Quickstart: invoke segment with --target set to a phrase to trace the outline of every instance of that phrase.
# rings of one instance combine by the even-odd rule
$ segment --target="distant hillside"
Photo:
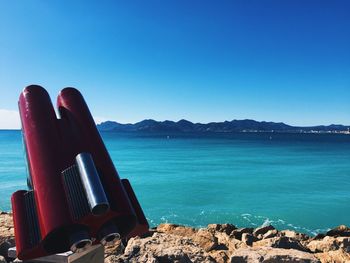
[[[261,122],[253,120],[237,120],[221,122],[213,122],[205,124],[199,123],[195,123],[185,120],[181,120],[177,122],[171,121],[157,121],[150,119],[149,119],[133,124],[123,124],[112,121],[107,121],[97,125],[98,129],[101,131],[115,131],[134,132],[138,131],[159,132],[291,132],[295,133],[308,132],[318,132],[322,133],[327,132],[339,132],[346,133],[350,127],[350,126],[338,125],[303,127],[299,127],[291,126],[281,122],[277,123],[273,122],[267,122],[263,121]]]

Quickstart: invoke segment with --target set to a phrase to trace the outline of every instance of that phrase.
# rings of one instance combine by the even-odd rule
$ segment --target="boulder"
[[[258,248],[255,247],[251,248],[247,248],[239,249],[233,252],[231,256],[230,262],[235,263],[278,263],[282,262],[295,263],[316,263],[320,262],[313,254],[292,249],[286,249],[266,247],[262,247]]]
[[[1,243],[8,240],[9,239],[14,237],[14,232],[13,223],[12,214],[4,212],[1,212],[0,221],[0,243]]]
[[[272,226],[266,226],[255,229],[251,228],[243,228],[237,229],[233,224],[210,224],[207,228],[199,229],[173,224],[161,224],[142,237],[131,238],[125,248],[121,242],[117,242],[112,246],[105,247],[105,263],[124,262],[145,262],[149,263],[178,262],[217,262],[221,263],[232,262],[270,262],[320,262],[325,263],[350,262],[350,231],[349,227],[342,225],[327,232],[327,236],[320,234],[315,237],[311,238],[304,234],[289,230],[278,231]],[[10,213],[0,212],[0,262],[6,262],[7,250],[14,245],[14,233],[12,217]]]
[[[253,235],[249,233],[243,233],[242,235],[242,239],[241,241],[246,244],[246,245],[251,246],[254,244],[252,243],[258,240],[254,235]]]
[[[209,255],[218,263],[225,263],[229,262],[230,256],[229,257],[230,253],[228,251],[222,250],[214,250],[209,253]]]
[[[226,235],[230,235],[233,230],[237,229],[237,227],[232,224],[209,224],[207,227],[208,230],[212,232],[222,232],[228,234]]]
[[[318,240],[323,239],[326,235],[322,233],[318,233],[317,235],[312,238],[312,240]]]
[[[294,231],[288,230],[283,230],[278,233],[280,234],[278,235],[287,237],[300,241],[304,241],[309,239],[311,238],[307,235],[302,233],[298,233]]]
[[[198,245],[188,238],[182,237],[176,235],[159,233],[155,233],[152,237],[141,238],[137,237],[130,239],[123,255],[119,257],[112,257],[108,259],[110,263],[115,262],[148,262],[215,262],[215,260]]]
[[[350,238],[348,237],[337,237],[327,236],[321,240],[313,240],[307,244],[307,246],[311,251],[316,253],[319,252],[325,252],[332,251],[340,249],[342,249],[347,252],[350,252]]]
[[[316,253],[315,256],[316,257],[320,260],[321,263],[335,263],[350,262],[350,254],[341,249],[338,250],[325,252],[320,253]]]
[[[174,224],[170,224],[166,223],[167,224],[161,224],[156,228],[157,232],[169,234],[177,235],[185,237],[192,237],[197,231],[197,230],[191,227],[182,226]]]
[[[230,236],[233,238],[240,240],[242,239],[242,234],[244,233],[248,233],[252,234],[254,230],[253,228],[238,228],[240,229],[236,229],[231,232]]]
[[[262,234],[262,239],[272,238],[277,236],[278,232],[276,229],[271,230],[267,231],[263,236]]]
[[[13,228],[13,224],[12,215],[11,213],[1,212],[0,221],[0,226],[9,228]]]
[[[263,235],[270,230],[274,230],[275,229],[272,225],[268,225],[266,226],[262,226],[257,228],[253,231],[253,235],[257,237],[260,235]]]
[[[118,256],[114,255],[110,255],[106,257],[105,256],[104,263],[121,263],[123,262],[121,258]]]
[[[6,260],[10,260],[10,258],[8,256],[8,249],[15,246],[15,242],[13,238],[9,238],[1,243],[0,244],[0,256],[3,256]]]
[[[124,250],[125,248],[121,241],[120,239],[112,245],[109,245],[104,247],[105,258],[109,257],[111,255],[120,255],[124,253]]]
[[[229,237],[227,234],[219,232],[216,232],[215,235],[217,237],[218,241],[218,246],[215,248],[218,250],[226,250],[230,253],[235,250],[239,248],[244,248],[248,246],[243,242],[240,240],[234,238],[230,235]]]
[[[192,236],[192,240],[196,243],[202,248],[206,251],[208,252],[214,249],[218,246],[218,240],[216,236],[211,232],[206,229],[200,229],[196,234]]]
[[[253,246],[256,247],[267,247],[278,248],[289,249],[293,249],[306,252],[309,252],[308,248],[304,247],[299,241],[294,239],[282,236],[283,237],[277,237],[265,239],[255,242],[254,242]]]
[[[325,234],[328,236],[333,236],[337,237],[339,236],[346,237],[350,237],[350,228],[344,225],[341,225],[337,227],[330,230]]]
[[[193,228],[189,227],[176,225],[172,224],[162,224],[157,227],[157,232],[162,233],[180,236],[190,238],[207,252],[213,250],[218,244],[217,239],[214,234],[213,231],[209,231],[208,229],[201,229],[197,230]]]

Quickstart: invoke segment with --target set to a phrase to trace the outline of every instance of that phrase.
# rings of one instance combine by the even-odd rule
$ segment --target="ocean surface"
[[[310,234],[315,234],[341,224],[350,225],[350,136],[329,134],[282,134],[260,133],[207,134],[101,133],[121,178],[129,178],[147,217],[152,226],[165,222],[182,224],[199,227],[212,223],[232,223],[238,226],[257,226],[271,223],[279,229],[293,229]],[[11,210],[10,197],[11,193],[19,189],[26,189],[26,171],[24,150],[20,131],[4,131],[0,132],[0,210]]]

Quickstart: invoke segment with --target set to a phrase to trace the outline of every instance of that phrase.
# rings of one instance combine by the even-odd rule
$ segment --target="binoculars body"
[[[21,119],[23,138],[27,160],[29,190],[21,190],[14,193],[11,198],[15,231],[16,247],[18,259],[26,260],[67,251],[79,252],[94,244],[100,243],[104,245],[112,243],[117,239],[141,235],[148,231],[149,226],[143,212],[128,179],[120,179],[99,133],[89,110],[80,92],[73,88],[66,88],[61,91],[57,99],[58,119],[46,89],[39,86],[32,85],[24,89],[19,98],[19,110]]]

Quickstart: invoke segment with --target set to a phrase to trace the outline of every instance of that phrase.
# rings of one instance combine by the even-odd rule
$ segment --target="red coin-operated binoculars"
[[[17,255],[19,259],[26,260],[66,251],[79,252],[94,244],[100,243],[104,245],[109,244],[120,238],[127,238],[147,232],[149,227],[146,219],[128,180],[121,180],[106,149],[87,106],[80,92],[73,88],[66,88],[61,91],[57,99],[57,105],[60,118],[57,118],[49,96],[44,88],[32,85],[24,89],[19,98],[19,109],[21,118],[23,135],[28,165],[28,191],[21,190],[14,193],[11,198],[12,203]]]

